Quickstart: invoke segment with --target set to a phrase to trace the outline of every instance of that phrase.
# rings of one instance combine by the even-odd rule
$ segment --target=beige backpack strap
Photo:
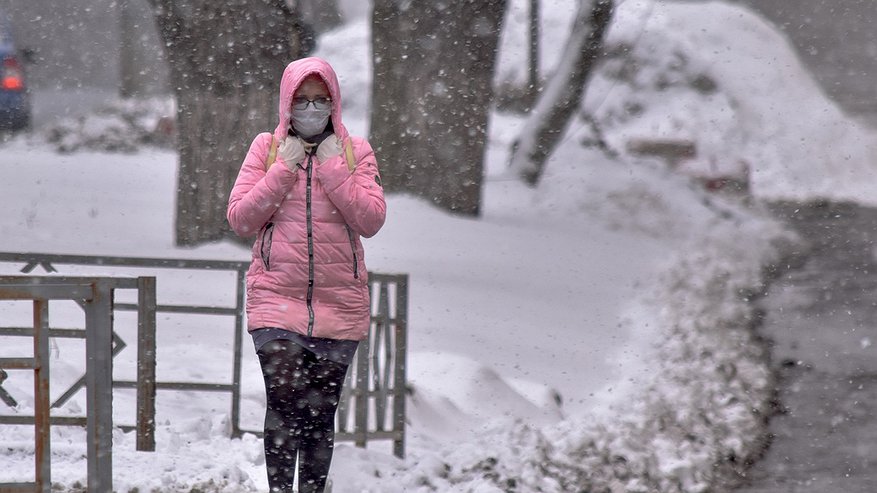
[[[268,155],[266,160],[265,167],[266,172],[268,171],[275,161],[276,159],[278,144],[272,133],[271,139],[271,143]]]
[[[353,173],[356,167],[356,162],[353,150],[351,139],[348,137],[345,142],[344,150],[348,167],[349,172]]]

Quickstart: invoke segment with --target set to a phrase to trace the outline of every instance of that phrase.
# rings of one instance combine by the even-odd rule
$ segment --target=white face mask
[[[291,117],[293,128],[298,135],[304,138],[308,138],[319,134],[325,130],[331,113],[331,108],[322,110],[315,107],[316,106],[312,104],[307,106],[304,110],[293,109]]]

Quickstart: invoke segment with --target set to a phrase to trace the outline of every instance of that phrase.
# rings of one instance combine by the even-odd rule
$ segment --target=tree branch
[[[590,8],[585,7],[589,0],[581,0],[579,10],[556,71],[529,116],[522,135],[512,146],[510,168],[528,184],[535,185],[540,177],[546,161],[557,145],[570,119],[581,101],[588,77],[603,47],[603,37],[611,19],[613,0],[594,0]]]

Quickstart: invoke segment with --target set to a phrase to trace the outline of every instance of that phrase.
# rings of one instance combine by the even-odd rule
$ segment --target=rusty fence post
[[[35,403],[34,419],[35,427],[35,482],[37,491],[44,493],[51,493],[51,466],[50,459],[51,455],[50,396],[49,390],[50,364],[48,335],[49,329],[49,319],[48,300],[33,300],[34,352],[34,381]]]
[[[156,306],[157,302],[155,277],[138,277],[138,345],[137,368],[137,411],[136,428],[137,432],[136,447],[137,451],[155,451],[155,415],[156,393]]]

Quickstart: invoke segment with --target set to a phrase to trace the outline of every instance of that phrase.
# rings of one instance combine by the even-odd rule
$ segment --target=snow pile
[[[754,254],[760,257],[761,265],[776,264],[796,241],[794,236],[777,233],[776,226],[751,217],[746,219],[747,227],[738,229],[731,221],[716,225],[710,235],[693,244],[677,257],[674,267],[666,272],[654,303],[663,309],[658,323],[663,331],[654,384],[642,392],[642,400],[634,400],[636,411],[609,448],[614,456],[623,458],[625,474],[631,477],[624,491],[697,492],[730,487],[739,474],[745,471],[747,462],[759,455],[763,448],[766,419],[769,415],[773,387],[766,363],[766,350],[751,332],[755,317],[751,301],[765,282],[762,271],[750,260]],[[746,235],[747,243],[728,241],[736,234]]]
[[[777,263],[798,240],[775,223],[760,217],[762,213],[706,194],[680,177],[643,163],[625,164],[607,160],[598,154],[567,145],[553,159],[551,171],[533,196],[534,202],[491,212],[497,219],[506,215],[578,229],[595,222],[638,239],[684,237],[675,254],[661,262],[666,268],[658,281],[643,286],[643,295],[615,329],[621,334],[629,325],[646,340],[643,347],[625,341],[612,359],[623,377],[604,390],[602,400],[592,396],[592,412],[572,412],[570,407],[551,407],[551,393],[540,406],[526,405],[497,391],[496,378],[467,376],[482,370],[476,363],[436,357],[427,364],[444,379],[414,379],[410,405],[412,444],[404,465],[341,449],[335,473],[344,478],[344,491],[406,492],[417,491],[467,492],[536,491],[555,493],[571,491],[704,492],[731,485],[762,448],[772,389],[764,348],[751,332],[754,316],[751,301],[765,283],[761,266]],[[508,417],[476,409],[493,406],[510,411]],[[479,393],[466,390],[475,380],[482,386]],[[661,217],[654,229],[645,223]],[[560,393],[557,398],[576,396]]]
[[[42,139],[61,153],[70,153],[80,151],[135,152],[143,146],[153,146],[163,148],[171,148],[175,144],[176,134],[174,119],[175,111],[173,98],[156,98],[146,99],[114,99],[99,107],[94,111],[75,117],[60,118],[41,129]]]
[[[846,117],[836,104],[826,98],[779,30],[744,7],[716,1],[691,3],[632,0],[619,3],[606,41],[609,58],[596,73],[588,90],[584,109],[599,122],[611,147],[626,154],[632,141],[640,139],[694,142],[698,156],[679,165],[684,172],[703,177],[731,177],[748,182],[752,193],[759,198],[799,200],[824,199],[877,203],[872,190],[877,177],[877,140],[873,131]]]

